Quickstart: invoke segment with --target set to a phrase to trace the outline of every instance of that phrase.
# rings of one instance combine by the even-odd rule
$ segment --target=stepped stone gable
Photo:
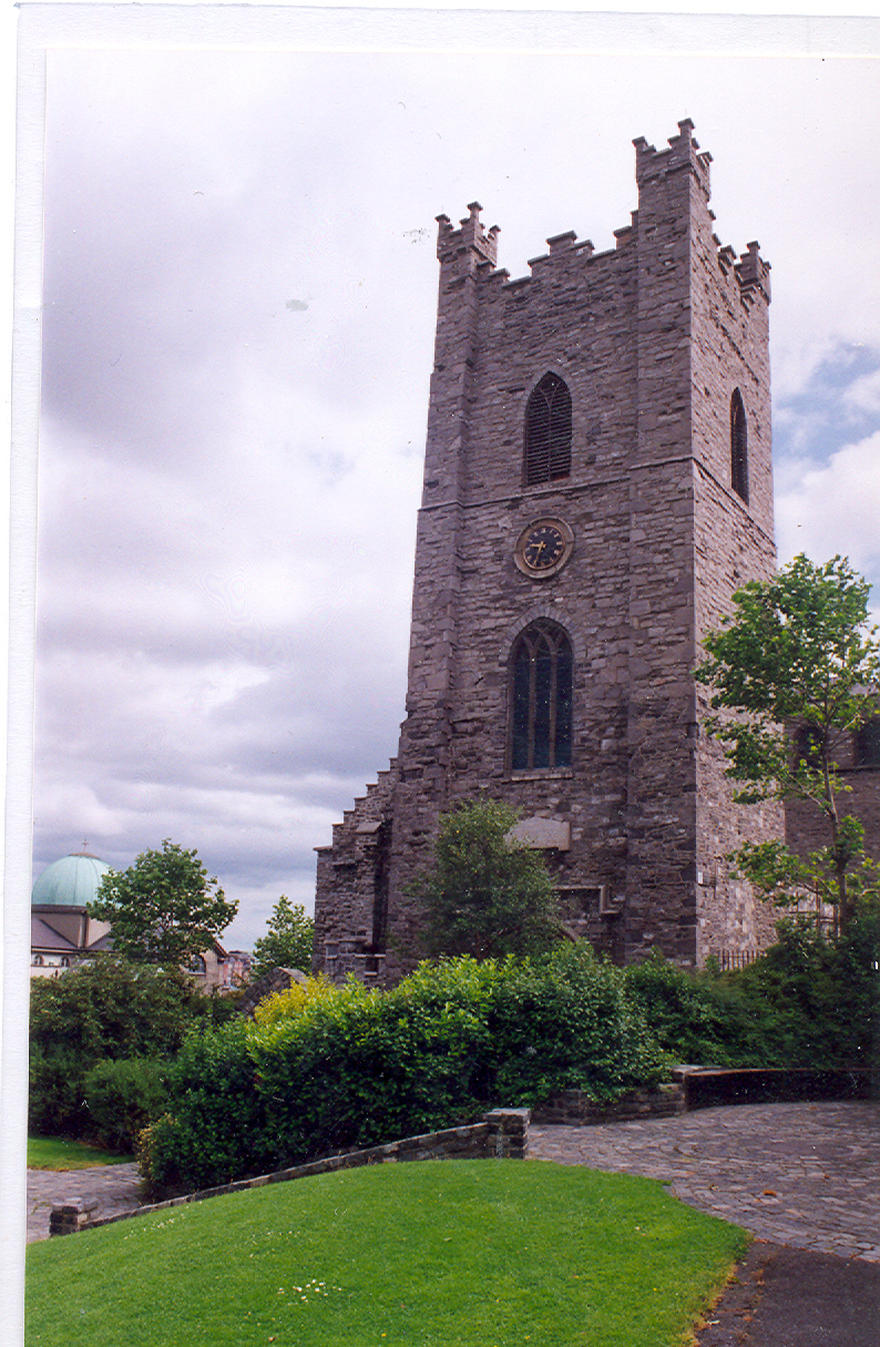
[[[773,923],[744,884],[732,878],[725,857],[740,839],[780,836],[783,818],[778,807],[734,805],[718,748],[699,732],[705,697],[692,678],[702,634],[719,621],[737,585],[774,572],[768,335],[769,268],[753,242],[740,258],[716,238],[709,202],[709,163],[686,120],[663,151],[636,140],[638,207],[606,253],[571,232],[555,235],[519,281],[497,268],[497,228],[484,229],[476,202],[458,228],[438,216],[439,297],[422,500],[418,523],[406,712],[396,760],[334,830],[332,845],[318,850],[315,966],[338,978],[348,971],[393,982],[418,960],[423,917],[407,886],[429,859],[440,811],[481,791],[517,806],[544,851],[563,900],[567,930],[624,961],[655,948],[683,964],[699,965],[712,953],[755,950],[768,943]],[[549,400],[570,395],[570,459],[533,480],[526,453],[540,384]],[[515,680],[545,676],[513,668],[523,632],[550,631],[556,692]],[[550,411],[549,454],[564,453],[566,428]],[[524,766],[515,736],[535,745]],[[523,553],[529,539],[539,563],[530,570]],[[545,545],[559,561],[540,569]]]

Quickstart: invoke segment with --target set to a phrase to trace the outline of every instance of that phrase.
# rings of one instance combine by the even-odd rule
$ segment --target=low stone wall
[[[49,1230],[50,1236],[72,1233],[96,1223],[102,1223],[94,1219],[94,1213],[99,1206],[97,1199],[76,1198],[60,1205],[53,1205],[50,1215]],[[115,1218],[105,1218],[110,1221]]]
[[[597,1104],[581,1091],[567,1091],[532,1110],[525,1108],[496,1109],[486,1114],[482,1121],[338,1154],[282,1170],[150,1204],[125,1213],[101,1218],[95,1215],[98,1203],[76,1198],[51,1208],[50,1235],[64,1234],[237,1191],[363,1165],[450,1158],[527,1158],[529,1123],[583,1126],[667,1116],[702,1107],[767,1102],[875,1098],[876,1084],[869,1070],[733,1069],[680,1066],[673,1069],[673,1080],[653,1088],[634,1091],[613,1104]]]
[[[872,1073],[867,1069],[756,1068],[707,1068],[683,1066],[674,1069],[673,1074],[682,1083],[686,1110],[715,1106],[757,1103],[860,1099],[869,1099],[876,1090],[872,1090]]]
[[[684,1089],[681,1081],[673,1081],[656,1087],[632,1091],[614,1103],[600,1104],[589,1098],[583,1091],[575,1090],[566,1091],[532,1110],[532,1119],[536,1124],[551,1125],[596,1125],[604,1123],[635,1120],[648,1117],[665,1117],[684,1111],[686,1106]]]
[[[382,1145],[341,1153],[282,1170],[139,1207],[132,1211],[102,1218],[93,1216],[97,1203],[80,1199],[52,1207],[50,1219],[50,1235],[68,1234],[86,1228],[94,1228],[133,1216],[164,1210],[213,1197],[323,1173],[367,1165],[449,1158],[501,1158],[524,1159],[527,1153],[530,1110],[526,1108],[494,1109],[480,1122],[398,1140]]]

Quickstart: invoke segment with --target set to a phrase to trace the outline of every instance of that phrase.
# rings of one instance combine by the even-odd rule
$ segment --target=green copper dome
[[[39,875],[32,889],[32,905],[44,905],[84,907],[96,897],[97,890],[103,878],[111,868],[100,859],[85,852],[71,854],[51,864]]]

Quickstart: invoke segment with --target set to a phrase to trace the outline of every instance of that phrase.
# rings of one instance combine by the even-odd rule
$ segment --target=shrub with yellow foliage
[[[273,993],[262,999],[255,1008],[253,1017],[257,1027],[268,1028],[274,1026],[280,1021],[299,1014],[308,1005],[327,996],[335,990],[333,985],[322,973],[314,977],[310,976],[302,983],[294,982],[285,990]]]

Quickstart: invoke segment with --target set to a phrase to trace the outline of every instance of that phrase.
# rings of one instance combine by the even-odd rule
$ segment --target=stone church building
[[[781,807],[734,805],[719,747],[699,730],[707,698],[692,676],[703,635],[720,621],[737,586],[775,571],[768,332],[769,266],[753,242],[741,256],[718,240],[710,204],[710,155],[700,150],[687,120],[664,149],[635,140],[638,206],[605,253],[568,231],[552,237],[521,280],[497,267],[497,227],[484,228],[476,202],[458,228],[438,217],[439,298],[422,501],[418,524],[406,711],[396,758],[334,828],[332,845],[318,849],[315,966],[337,979],[349,971],[380,982],[395,981],[419,959],[421,915],[406,886],[429,860],[440,811],[482,793],[518,807],[520,838],[543,850],[557,886],[568,933],[625,962],[656,948],[682,964],[701,965],[709,955],[746,957],[769,942],[773,917],[731,873],[726,856],[742,842],[781,835]]]

